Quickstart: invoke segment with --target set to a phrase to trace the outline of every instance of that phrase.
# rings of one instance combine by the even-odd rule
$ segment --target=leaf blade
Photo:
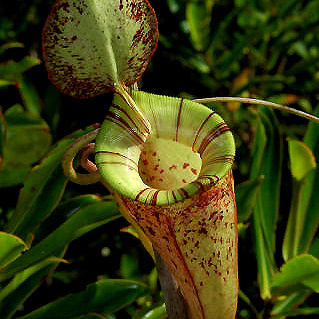
[[[143,0],[131,1],[99,1],[95,0],[85,1],[57,0],[53,6],[44,28],[42,38],[44,59],[48,70],[51,81],[65,93],[75,97],[86,98],[105,93],[113,88],[115,83],[130,85],[136,82],[144,71],[148,61],[156,48],[158,35],[157,22],[154,11],[147,1]]]
[[[21,190],[15,212],[12,218],[6,228],[7,232],[13,233],[25,240],[39,225],[39,223],[49,216],[60,200],[67,182],[67,178],[64,176],[61,165],[62,158],[64,153],[75,138],[95,129],[94,127],[89,127],[85,130],[77,131],[59,142],[56,146],[41,163],[32,170],[25,181],[24,186]]]
[[[258,273],[260,281],[261,294],[264,299],[271,298],[270,284],[272,276],[276,268],[274,259],[275,243],[275,237],[274,237],[277,221],[279,206],[279,199],[281,179],[282,151],[283,146],[278,123],[273,111],[266,108],[261,108],[259,112],[259,122],[252,155],[253,159],[250,178],[255,178],[261,175],[265,176],[259,192],[257,196],[257,201],[253,211],[254,221],[254,229],[256,241],[257,258],[258,266]]]
[[[95,203],[87,205],[81,209],[62,225],[32,248],[2,270],[0,274],[0,280],[4,280],[11,277],[27,268],[32,266],[52,256],[62,257],[69,243],[80,236],[89,231],[116,218],[121,217],[114,202],[104,201],[100,201]]]
[[[272,289],[279,290],[286,289],[300,283],[305,286],[313,290],[318,293],[319,291],[319,260],[311,255],[306,254],[297,256],[290,260],[282,267],[280,272],[275,275],[272,282]]]
[[[61,318],[67,319],[95,312],[100,313],[114,312],[127,305],[135,301],[139,297],[144,295],[148,292],[148,288],[142,283],[129,280],[116,279],[112,280],[104,280],[88,285],[86,289],[78,293],[64,297],[44,306],[29,314],[20,319],[38,319],[42,318],[51,319],[55,319],[58,312]]]
[[[0,248],[1,246],[0,255],[0,269],[17,258],[27,247],[25,243],[18,237],[8,233],[2,232],[0,232]]]

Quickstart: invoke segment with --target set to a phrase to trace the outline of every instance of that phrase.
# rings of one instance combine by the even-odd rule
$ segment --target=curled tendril
[[[86,170],[90,173],[93,174],[97,172],[97,167],[93,162],[88,159],[89,155],[91,155],[94,151],[94,149],[95,143],[90,143],[83,148],[81,150],[79,153],[79,157],[80,165]]]
[[[95,164],[88,159],[89,155],[94,152],[94,143],[90,143],[96,138],[99,128],[98,128],[93,131],[82,136],[75,141],[65,153],[62,162],[62,167],[65,175],[73,182],[78,184],[85,185],[92,184],[100,181],[101,177]],[[79,152],[79,165],[89,172],[86,174],[79,173],[75,171],[73,164],[74,159]]]

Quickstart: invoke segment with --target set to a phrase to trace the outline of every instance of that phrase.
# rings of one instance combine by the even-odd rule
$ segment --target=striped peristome
[[[138,91],[132,91],[132,95],[137,104],[151,124],[153,133],[149,134],[138,127],[134,118],[134,114],[126,103],[119,95],[115,95],[113,104],[102,126],[96,141],[96,161],[104,178],[113,188],[129,198],[150,204],[161,205],[167,205],[190,197],[201,189],[205,189],[223,177],[231,167],[234,159],[235,147],[233,137],[227,125],[219,115],[202,105],[185,99],[154,95]],[[149,167],[153,165],[150,178],[175,173],[180,180],[179,184],[184,187],[174,187],[177,185],[169,185],[169,187],[153,187],[149,184],[145,184],[139,173],[139,162],[143,163],[142,158],[146,156],[145,146],[149,146],[148,140],[154,142],[159,146],[163,145],[164,149],[160,148],[157,153],[162,152],[160,159],[158,154],[144,159],[144,163],[149,162]],[[191,167],[185,158],[185,154],[174,154],[173,159],[167,159],[169,154],[165,151],[171,148],[175,151],[188,151],[187,158],[196,158],[197,168]],[[184,175],[193,169],[187,181]],[[168,163],[165,168],[163,163],[166,158]],[[179,162],[179,166],[174,160]]]
[[[190,319],[235,319],[238,289],[237,268],[237,232],[236,209],[233,180],[231,168],[234,160],[235,146],[231,131],[221,117],[203,105],[185,99],[153,95],[138,91],[131,91],[132,98],[153,128],[150,133],[139,126],[134,113],[121,96],[115,95],[112,106],[97,136],[95,147],[96,164],[102,176],[120,207],[136,223],[159,253],[176,279],[186,302]]]

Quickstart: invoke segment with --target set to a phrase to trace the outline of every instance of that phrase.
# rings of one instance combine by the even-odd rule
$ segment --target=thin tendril
[[[207,103],[216,101],[221,102],[232,102],[234,101],[244,103],[254,104],[267,106],[274,109],[278,109],[284,111],[286,111],[295,115],[302,117],[319,124],[319,118],[315,116],[299,110],[286,106],[281,105],[276,103],[260,100],[251,98],[231,97],[213,97],[211,98],[196,99],[192,100],[195,102],[202,103]]]

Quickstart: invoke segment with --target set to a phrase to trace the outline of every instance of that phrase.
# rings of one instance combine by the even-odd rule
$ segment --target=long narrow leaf
[[[299,201],[303,198],[300,195],[304,185],[305,180],[311,171],[315,170],[316,164],[313,154],[308,146],[304,143],[300,141],[288,140],[289,153],[290,157],[290,166],[293,178],[292,201],[291,203],[289,217],[287,225],[282,249],[284,260],[287,261],[291,258],[297,255],[300,250],[299,246],[306,221],[306,216],[300,208],[304,205]]]
[[[240,184],[235,188],[236,201],[237,209],[237,219],[239,223],[243,222],[248,220],[256,203],[256,198],[263,181],[263,177],[260,177],[253,180],[248,181]]]
[[[95,129],[96,128],[91,127],[85,130],[77,132],[60,141],[57,145],[42,162],[31,171],[26,180],[23,187],[20,192],[16,210],[6,229],[7,232],[14,234],[25,240],[39,227],[40,223],[50,215],[59,202],[66,186],[67,178],[64,176],[61,165],[62,157],[69,146],[79,134],[84,134]]]
[[[64,261],[60,259],[55,257],[51,257],[21,272],[10,281],[8,285],[3,288],[0,292],[0,318],[4,318],[8,319],[12,317],[27,298],[40,284],[42,279],[51,269],[62,261]]]
[[[256,136],[252,156],[251,178],[255,178],[260,175],[264,175],[264,180],[260,188],[253,214],[254,218],[254,229],[256,241],[256,247],[258,267],[258,274],[260,282],[261,296],[265,299],[271,298],[270,285],[271,278],[276,268],[274,259],[275,245],[275,232],[278,214],[281,177],[282,147],[282,142],[277,121],[273,111],[262,107],[259,113],[259,118]]]
[[[310,289],[309,289],[302,292],[298,292],[289,294],[289,295],[284,298],[277,300],[272,309],[271,314],[274,316],[280,316],[295,308],[299,305],[303,303],[305,300],[311,293]]]
[[[148,288],[143,283],[134,281],[117,279],[119,280],[103,280],[87,286],[85,290],[76,294],[66,296],[42,307],[39,309],[19,319],[56,319],[58,314],[59,318],[68,319],[95,312],[98,313],[109,313],[114,312],[133,302],[138,298],[149,292]]]
[[[40,116],[41,110],[41,102],[36,90],[25,78],[21,77],[17,82],[17,86],[24,103],[24,105],[29,112],[37,116]]]
[[[4,232],[0,232],[0,248],[1,246],[0,253],[0,269],[4,267],[7,264],[13,261],[14,260],[27,248],[25,243],[18,237]]]
[[[38,244],[24,254],[19,258],[7,266],[0,274],[0,281],[8,278],[27,268],[52,256],[62,257],[67,245],[73,240],[87,232],[116,218],[121,217],[114,202],[108,202],[102,201],[95,204],[89,205],[80,210],[56,230]]]
[[[307,176],[304,184],[300,192],[300,197],[299,201],[298,214],[303,215],[304,219],[304,223],[302,231],[298,245],[298,253],[302,253],[307,252],[314,238],[315,233],[318,228],[319,222],[319,200],[318,196],[319,192],[319,168],[317,168]],[[306,133],[304,141],[309,146],[313,153],[317,163],[319,163],[319,126],[314,123],[310,123]],[[318,116],[319,112],[319,106],[314,114]]]
[[[308,315],[319,315],[319,307],[309,307],[305,308],[302,308],[285,312],[282,313],[278,316],[283,317],[303,316]]]

